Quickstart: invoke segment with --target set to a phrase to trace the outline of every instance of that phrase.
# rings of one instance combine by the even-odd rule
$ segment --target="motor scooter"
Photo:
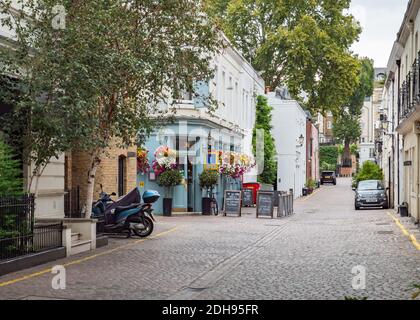
[[[110,195],[101,190],[100,199],[93,205],[91,218],[98,220],[98,230],[107,233],[117,234],[122,233],[127,233],[127,237],[131,237],[133,234],[142,237],[148,237],[153,231],[154,225],[154,221],[152,205],[160,198],[160,194],[156,191],[151,190],[145,191],[142,198],[137,187],[125,196],[114,202],[111,197],[115,195],[115,192]],[[143,197],[143,203],[140,201]]]

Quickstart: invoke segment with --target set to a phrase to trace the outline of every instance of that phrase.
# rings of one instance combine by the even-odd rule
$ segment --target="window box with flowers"
[[[240,179],[243,175],[251,170],[255,166],[255,162],[253,157],[235,152],[219,152],[219,161],[220,165],[219,169],[219,173],[225,176],[235,179]]]

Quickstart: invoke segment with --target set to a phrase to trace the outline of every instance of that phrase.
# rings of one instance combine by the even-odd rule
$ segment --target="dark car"
[[[388,199],[386,190],[381,180],[367,180],[365,181],[359,181],[357,188],[352,188],[356,192],[355,199],[355,209],[358,210],[364,207],[370,208],[375,207],[380,207],[384,209],[388,209]]]
[[[336,185],[336,175],[334,171],[323,171],[321,174],[321,184],[330,183]]]

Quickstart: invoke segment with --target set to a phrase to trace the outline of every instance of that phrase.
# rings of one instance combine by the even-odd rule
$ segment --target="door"
[[[118,193],[119,197],[120,197],[126,194],[126,169],[126,157],[122,155],[120,155],[118,161]]]
[[[190,157],[188,157],[187,172],[187,183],[188,203],[188,212],[194,212],[195,208],[194,204],[195,196],[194,183],[195,167],[192,163]]]

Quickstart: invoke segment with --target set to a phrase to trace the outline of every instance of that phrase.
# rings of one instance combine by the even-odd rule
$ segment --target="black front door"
[[[118,194],[120,197],[126,194],[125,182],[126,180],[126,157],[124,156],[120,156],[118,162]]]

